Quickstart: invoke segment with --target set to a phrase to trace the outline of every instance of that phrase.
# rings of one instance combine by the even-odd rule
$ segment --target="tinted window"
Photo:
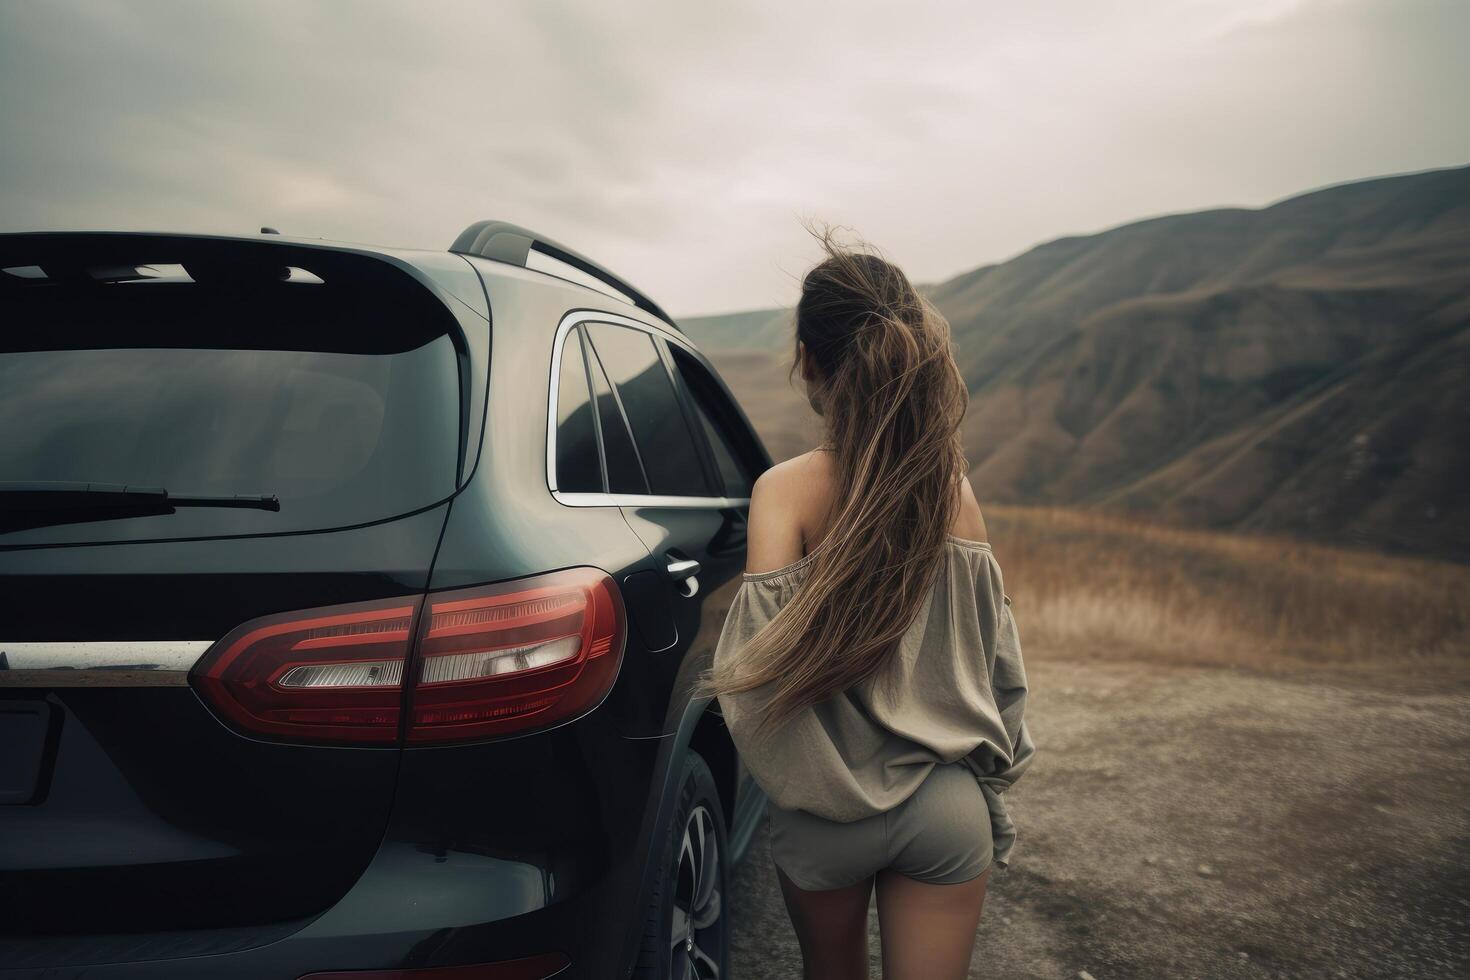
[[[638,455],[606,376],[594,352],[589,360],[606,460],[609,490],[615,493],[648,493],[648,487]]]
[[[671,344],[670,348],[676,365],[696,407],[696,412],[714,454],[726,496],[740,498],[750,496],[752,480],[740,462],[739,442],[732,435],[727,426],[743,426],[717,382],[697,360]]]
[[[164,488],[176,495],[276,494],[281,511],[181,510],[176,514],[17,532],[46,540],[99,540],[127,537],[270,532],[342,526],[379,520],[420,508],[454,492],[459,440],[458,368],[451,340],[443,335],[410,351],[378,354],[285,350],[242,350],[144,347],[115,349],[0,351],[0,481],[93,482]]]
[[[594,323],[588,325],[589,335],[617,391],[642,458],[652,492],[656,494],[702,496],[710,495],[695,443],[667,371],[649,334],[643,331],[614,325]]]
[[[604,490],[594,421],[581,345],[580,331],[572,330],[566,337],[562,349],[558,387],[558,409],[556,439],[556,469],[558,490],[570,492],[600,492]]]

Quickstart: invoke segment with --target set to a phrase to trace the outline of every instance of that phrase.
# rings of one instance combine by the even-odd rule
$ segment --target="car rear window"
[[[455,489],[461,418],[459,361],[451,334],[426,301],[418,310],[402,296],[355,295],[306,279],[264,285],[130,282],[6,290],[0,296],[0,482],[62,481],[166,488],[173,495],[275,494],[280,510],[181,509],[172,514],[30,528],[0,535],[0,545],[272,533],[340,527],[378,521],[418,509],[449,496]]]

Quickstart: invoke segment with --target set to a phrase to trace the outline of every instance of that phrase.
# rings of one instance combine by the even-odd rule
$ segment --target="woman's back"
[[[833,821],[850,822],[890,810],[912,794],[936,765],[962,761],[996,793],[988,794],[998,863],[1005,865],[1014,831],[997,795],[1018,778],[1030,760],[1031,745],[1022,720],[1027,689],[1019,642],[1000,570],[972,494],[963,492],[969,503],[956,523],[977,537],[948,533],[933,587],[879,671],[820,702],[808,705],[778,727],[760,727],[770,688],[720,695],[721,710],[746,765],[776,807],[807,812]],[[812,500],[824,490],[821,464],[810,454],[780,472],[764,487],[771,509],[752,501],[751,554],[761,553],[744,575],[714,654],[717,668],[740,656],[750,639],[770,624],[805,583],[817,547],[793,555],[804,532],[800,517],[818,515],[823,507]]]
[[[833,505],[840,497],[841,488],[831,451],[815,449],[777,464],[761,475],[752,489],[751,518],[748,533],[746,571],[756,573],[782,567],[804,557],[825,539]],[[958,505],[949,533],[957,537],[974,541],[988,541],[988,535],[981,510],[969,480],[964,478],[957,489]]]

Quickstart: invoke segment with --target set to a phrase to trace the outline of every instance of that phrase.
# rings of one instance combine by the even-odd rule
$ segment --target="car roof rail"
[[[540,234],[508,222],[484,220],[472,224],[459,235],[448,250],[454,253],[472,255],[527,268],[530,252],[534,250],[559,261],[605,284],[628,298],[634,306],[649,313],[677,329],[677,324],[652,299],[606,268],[585,256]]]

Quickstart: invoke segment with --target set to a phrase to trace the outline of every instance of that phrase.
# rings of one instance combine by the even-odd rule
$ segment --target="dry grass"
[[[1058,659],[1139,659],[1281,671],[1313,666],[1392,677],[1412,685],[1470,685],[1470,569],[1462,565],[1325,546],[1285,537],[1210,532],[1157,525],[1095,512],[988,505],[985,514],[1030,656]]]

